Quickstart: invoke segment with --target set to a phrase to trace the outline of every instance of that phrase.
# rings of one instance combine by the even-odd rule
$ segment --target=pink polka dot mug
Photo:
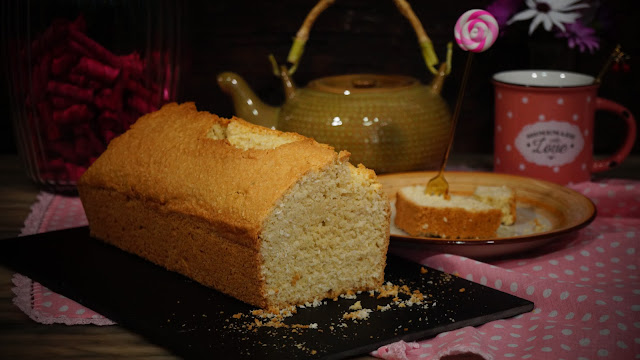
[[[565,185],[589,180],[592,173],[604,171],[620,164],[630,152],[636,138],[636,122],[629,110],[620,104],[597,96],[598,85],[594,83],[594,78],[587,75],[564,71],[542,70],[518,70],[501,72],[494,75],[492,82],[495,90],[494,171],[502,173],[510,173],[542,179]],[[615,114],[625,121],[627,128],[626,135],[617,151],[606,159],[594,160],[593,152],[594,126],[594,116],[596,111],[607,111]]]

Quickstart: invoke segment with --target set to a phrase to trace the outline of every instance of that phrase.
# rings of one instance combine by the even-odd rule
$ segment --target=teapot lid
[[[350,94],[379,92],[390,91],[395,91],[405,89],[419,84],[418,80],[409,76],[395,75],[369,74],[349,74],[326,77],[314,80],[309,83],[307,88],[326,92],[344,94],[346,90]]]

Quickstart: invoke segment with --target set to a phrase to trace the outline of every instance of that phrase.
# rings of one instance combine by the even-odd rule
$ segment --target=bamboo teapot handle
[[[325,10],[337,0],[320,0],[312,9],[306,17],[295,37],[287,58],[287,62],[291,65],[287,71],[290,76],[296,71],[306,43],[309,37],[310,30],[317,17]],[[430,72],[437,75],[441,72],[437,67],[439,61],[435,51],[431,40],[427,35],[421,23],[406,0],[393,0],[396,6],[403,15],[408,19],[416,34],[418,42],[421,48],[422,55]],[[447,49],[446,66],[445,74],[449,74],[451,70],[451,54],[452,56],[451,44],[449,44]],[[274,72],[278,77],[280,74],[280,70],[276,63],[274,58],[270,55],[270,59],[274,67]]]

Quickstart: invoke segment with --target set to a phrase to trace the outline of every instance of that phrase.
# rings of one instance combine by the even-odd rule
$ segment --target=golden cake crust
[[[167,210],[201,218],[213,224],[225,237],[249,247],[256,247],[261,224],[276,202],[304,173],[319,169],[338,160],[345,161],[349,158],[346,152],[336,153],[333,148],[297,134],[281,133],[282,136],[298,136],[299,140],[266,150],[251,149],[243,150],[233,146],[227,139],[215,140],[206,136],[216,122],[225,125],[233,121],[240,122],[259,131],[270,131],[237,118],[223,119],[207,112],[199,112],[193,103],[176,104],[172,103],[164,106],[161,110],[143,116],[125,133],[111,142],[106,150],[85,173],[79,182],[79,191],[88,186],[112,190],[130,197],[160,204]]]

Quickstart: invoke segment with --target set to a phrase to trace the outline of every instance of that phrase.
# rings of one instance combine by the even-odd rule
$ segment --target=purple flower
[[[589,4],[580,3],[581,0],[524,0],[528,8],[523,11],[518,13],[511,18],[507,23],[508,25],[514,22],[526,20],[531,20],[529,31],[530,36],[541,23],[546,31],[551,31],[555,26],[561,30],[565,32],[565,24],[570,24],[575,22],[582,15],[578,12],[572,12],[576,10],[588,8]]]
[[[520,28],[511,28],[513,23],[527,20],[531,21],[528,34],[533,37],[535,29],[540,25],[548,32],[555,33],[555,37],[567,39],[568,48],[577,49],[583,53],[587,51],[594,53],[600,46],[600,40],[592,23],[594,22],[593,15],[601,6],[601,0],[495,0],[485,8],[495,17],[500,29],[500,37],[511,31],[520,31]]]
[[[580,52],[584,52],[588,49],[591,54],[597,49],[599,49],[599,39],[596,35],[594,29],[586,26],[579,21],[577,21],[571,24],[567,24],[565,31],[556,33],[556,37],[561,38],[566,38],[568,42],[568,46],[573,49],[577,46]]]

